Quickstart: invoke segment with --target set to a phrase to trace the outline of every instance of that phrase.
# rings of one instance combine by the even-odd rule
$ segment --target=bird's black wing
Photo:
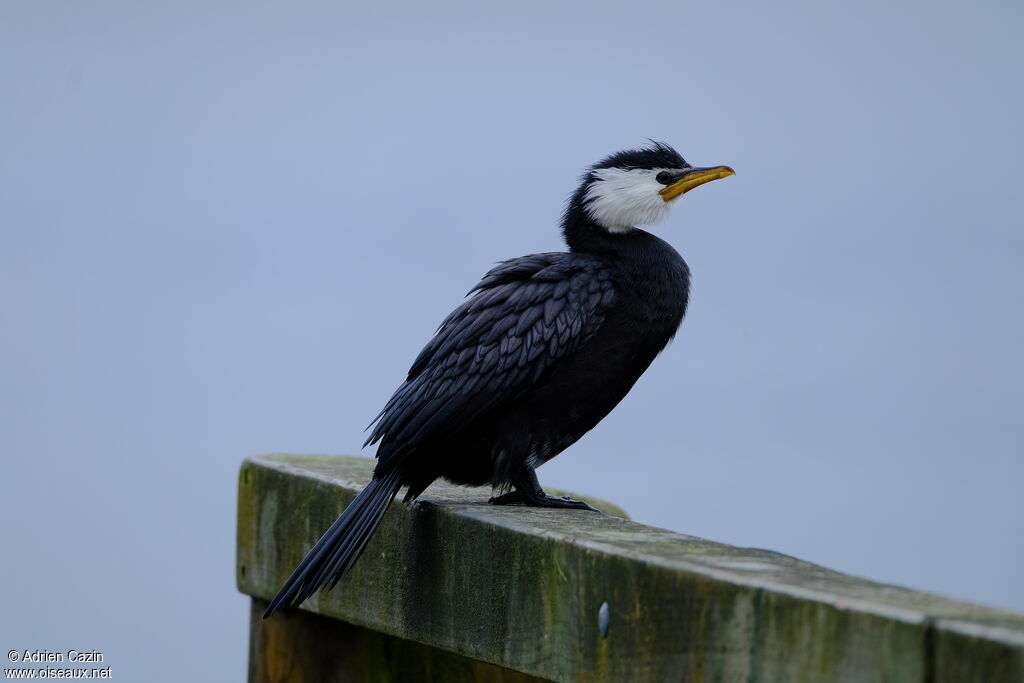
[[[597,332],[616,297],[609,271],[599,259],[571,253],[545,253],[508,260],[493,268],[470,293],[466,301],[445,319],[438,331],[415,360],[406,379],[375,420],[367,444],[381,442],[378,452],[379,468],[389,470],[424,441],[441,439],[481,418],[492,415],[544,383],[546,372],[561,359],[575,352]]]

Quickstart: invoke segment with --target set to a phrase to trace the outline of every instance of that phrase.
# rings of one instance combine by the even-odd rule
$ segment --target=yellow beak
[[[727,166],[720,166],[707,168],[692,168],[683,177],[659,191],[665,203],[703,184],[735,174],[734,170]]]

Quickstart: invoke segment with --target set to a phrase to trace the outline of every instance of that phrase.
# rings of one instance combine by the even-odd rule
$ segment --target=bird
[[[663,221],[678,198],[695,187],[735,174],[729,166],[694,167],[668,144],[651,140],[648,145],[611,154],[585,170],[561,217],[561,232],[569,251],[533,254],[501,262],[488,272],[444,321],[413,362],[404,381],[374,419],[365,446],[378,444],[373,477],[315,544],[266,608],[264,619],[287,607],[296,607],[322,587],[332,589],[361,556],[393,498],[405,487],[404,503],[415,500],[438,477],[460,485],[489,486],[498,494],[488,501],[493,504],[595,510],[585,502],[546,494],[539,483],[535,469],[569,447],[599,423],[622,399],[677,332],[689,303],[690,268],[669,243],[639,227]]]

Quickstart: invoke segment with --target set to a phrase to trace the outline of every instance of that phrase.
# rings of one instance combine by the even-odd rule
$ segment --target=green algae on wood
[[[894,681],[1024,681],[1024,615],[980,607],[850,577],[771,551],[739,548],[629,522],[617,507],[610,517],[586,511],[491,506],[486,503],[490,491],[435,484],[416,505],[393,504],[359,564],[331,592],[314,595],[302,608],[386,635],[539,678],[572,681]],[[360,458],[276,455],[247,460],[239,481],[237,578],[240,591],[262,600],[271,598],[308,549],[370,477],[373,461]],[[608,604],[608,637],[599,630],[598,613]],[[606,503],[587,499],[595,507],[611,511]]]

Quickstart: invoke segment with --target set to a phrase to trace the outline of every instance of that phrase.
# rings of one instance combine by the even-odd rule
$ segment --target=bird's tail
[[[325,584],[329,582],[328,589],[333,588],[343,574],[351,568],[362,553],[367,543],[381,522],[386,508],[401,486],[397,469],[384,476],[373,479],[356,497],[308,553],[288,579],[265,611],[263,618],[271,616],[281,608],[299,605]]]

